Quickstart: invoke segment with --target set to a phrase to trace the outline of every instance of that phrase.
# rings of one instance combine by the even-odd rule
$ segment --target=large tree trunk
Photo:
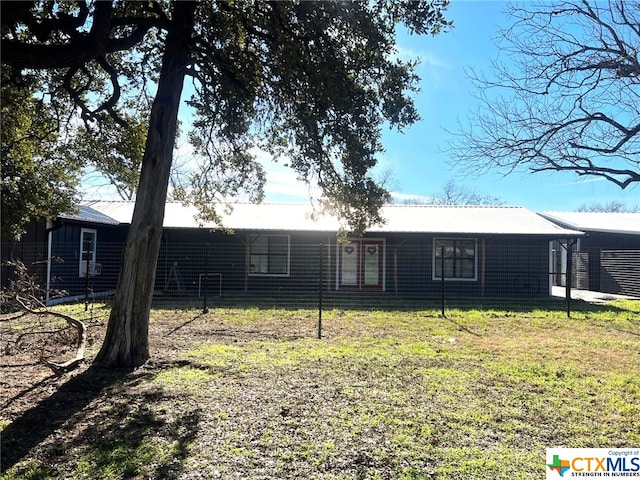
[[[168,184],[176,133],[177,119],[184,78],[189,58],[189,45],[192,32],[195,2],[175,2],[171,27],[166,39],[161,71],[155,99],[152,107],[148,135],[143,159],[139,186],[132,220],[124,250],[120,274],[104,343],[95,360],[97,364],[110,367],[136,367],[145,363],[149,357],[148,326],[156,273],[156,265],[159,252]]]

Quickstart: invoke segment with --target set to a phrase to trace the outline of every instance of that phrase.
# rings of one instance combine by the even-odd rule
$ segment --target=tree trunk
[[[164,212],[176,133],[177,119],[184,78],[189,58],[190,37],[193,31],[194,2],[175,2],[170,30],[165,41],[165,48],[156,96],[152,108],[140,179],[133,216],[124,250],[120,274],[107,329],[106,337],[94,363],[104,366],[118,368],[131,368],[144,364],[149,358],[148,326],[156,273],[156,267],[162,233]]]

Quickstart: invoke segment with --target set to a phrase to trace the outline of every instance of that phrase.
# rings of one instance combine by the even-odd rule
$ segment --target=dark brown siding
[[[590,290],[597,290],[597,288],[590,276],[590,257],[591,252],[574,252],[572,256],[573,264],[572,272],[573,276],[572,286],[577,289]]]
[[[600,290],[607,293],[612,293],[636,296],[640,297],[640,250],[602,250],[600,258]]]

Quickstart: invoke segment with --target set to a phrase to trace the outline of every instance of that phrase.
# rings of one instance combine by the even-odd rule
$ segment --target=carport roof
[[[381,212],[387,223],[368,229],[369,233],[415,233],[477,235],[534,235],[561,238],[580,236],[581,232],[561,227],[522,207],[482,206],[385,205]],[[224,205],[220,205],[219,212],[223,221],[222,226],[235,230],[270,231],[298,231],[337,232],[342,226],[337,219],[323,214],[312,219],[313,208],[309,204],[295,203],[265,203],[261,204],[235,203],[230,212],[225,212]],[[197,217],[197,207],[186,206],[179,202],[168,202],[165,207],[164,228],[217,228],[222,227],[209,222],[198,222]],[[93,201],[84,205],[122,224],[130,223],[135,202],[117,201]]]
[[[541,216],[564,227],[577,230],[584,232],[597,232],[627,234],[640,234],[640,213],[595,212],[568,212],[550,211],[540,213]]]

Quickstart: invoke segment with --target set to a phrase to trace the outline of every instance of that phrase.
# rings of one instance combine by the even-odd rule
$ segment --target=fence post
[[[446,317],[445,312],[445,247],[441,245],[441,314],[443,318]]]
[[[319,245],[319,274],[318,297],[318,321],[317,338],[320,339],[322,338],[322,320],[323,298],[323,260],[323,245],[321,242]]]
[[[203,307],[203,312],[204,314],[208,313],[208,298],[207,294],[208,290],[208,275],[209,271],[208,267],[209,247],[209,243],[205,243],[205,279],[204,284]]]
[[[85,299],[84,312],[88,311],[89,295],[89,257],[87,252],[87,257],[85,265],[86,272],[85,273]]]
[[[574,241],[568,240],[567,243],[567,277],[565,281],[565,286],[566,308],[567,318],[571,318],[571,293],[572,275],[573,253],[573,249]]]

